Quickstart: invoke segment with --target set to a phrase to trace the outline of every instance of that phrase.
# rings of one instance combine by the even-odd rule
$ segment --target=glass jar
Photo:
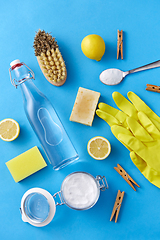
[[[97,202],[99,198],[100,194],[100,190],[104,192],[108,186],[106,178],[99,175],[95,178],[90,174],[86,172],[82,172],[74,172],[70,174],[63,180],[60,191],[56,193],[52,196],[49,192],[43,189],[39,188],[33,188],[27,191],[23,196],[21,202],[21,208],[20,208],[22,216],[22,220],[29,223],[34,226],[41,227],[48,225],[52,220],[55,214],[57,205],[64,205],[64,204],[70,208],[77,210],[86,210],[94,206]]]

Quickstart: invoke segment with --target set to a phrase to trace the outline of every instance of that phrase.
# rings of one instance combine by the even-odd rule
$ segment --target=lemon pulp
[[[12,141],[16,139],[19,136],[20,130],[19,124],[14,120],[12,119],[7,118],[9,119],[5,119],[0,122],[0,138],[5,141]]]
[[[95,137],[89,140],[87,147],[88,152],[90,156],[97,160],[102,160],[108,157],[109,153],[110,155],[111,147],[109,141],[103,137],[98,137],[100,136],[96,137]]]

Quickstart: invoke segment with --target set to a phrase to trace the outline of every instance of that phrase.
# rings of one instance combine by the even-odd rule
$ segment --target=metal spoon
[[[113,68],[111,69],[104,70],[100,75],[100,81],[103,83],[107,85],[116,85],[120,83],[128,74],[137,72],[150,69],[160,67],[160,60],[157,61],[149,64],[148,64],[138,68],[136,68],[132,70],[124,72],[118,69]]]

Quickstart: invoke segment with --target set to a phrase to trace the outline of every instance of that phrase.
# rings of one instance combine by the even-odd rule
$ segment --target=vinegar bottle
[[[9,71],[12,84],[16,87],[19,85],[23,96],[23,100],[25,112],[29,121],[39,140],[51,164],[55,170],[57,170],[67,165],[71,162],[78,159],[78,155],[69,138],[53,107],[49,101],[44,95],[34,84],[32,80],[34,79],[34,74],[31,69],[30,70],[25,63],[21,63],[18,59],[11,62]],[[14,79],[12,78],[11,71],[14,76]]]

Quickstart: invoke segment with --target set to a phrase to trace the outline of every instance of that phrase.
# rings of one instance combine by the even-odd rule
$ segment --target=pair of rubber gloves
[[[112,132],[119,141],[128,148],[130,152],[130,156],[133,162],[141,172],[151,183],[160,188],[160,117],[155,114],[136,94],[132,92],[128,92],[129,101],[123,96],[119,92],[114,92],[112,96],[116,104],[120,110],[112,107],[104,103],[100,103],[96,112],[97,115],[108,123],[111,128]]]

